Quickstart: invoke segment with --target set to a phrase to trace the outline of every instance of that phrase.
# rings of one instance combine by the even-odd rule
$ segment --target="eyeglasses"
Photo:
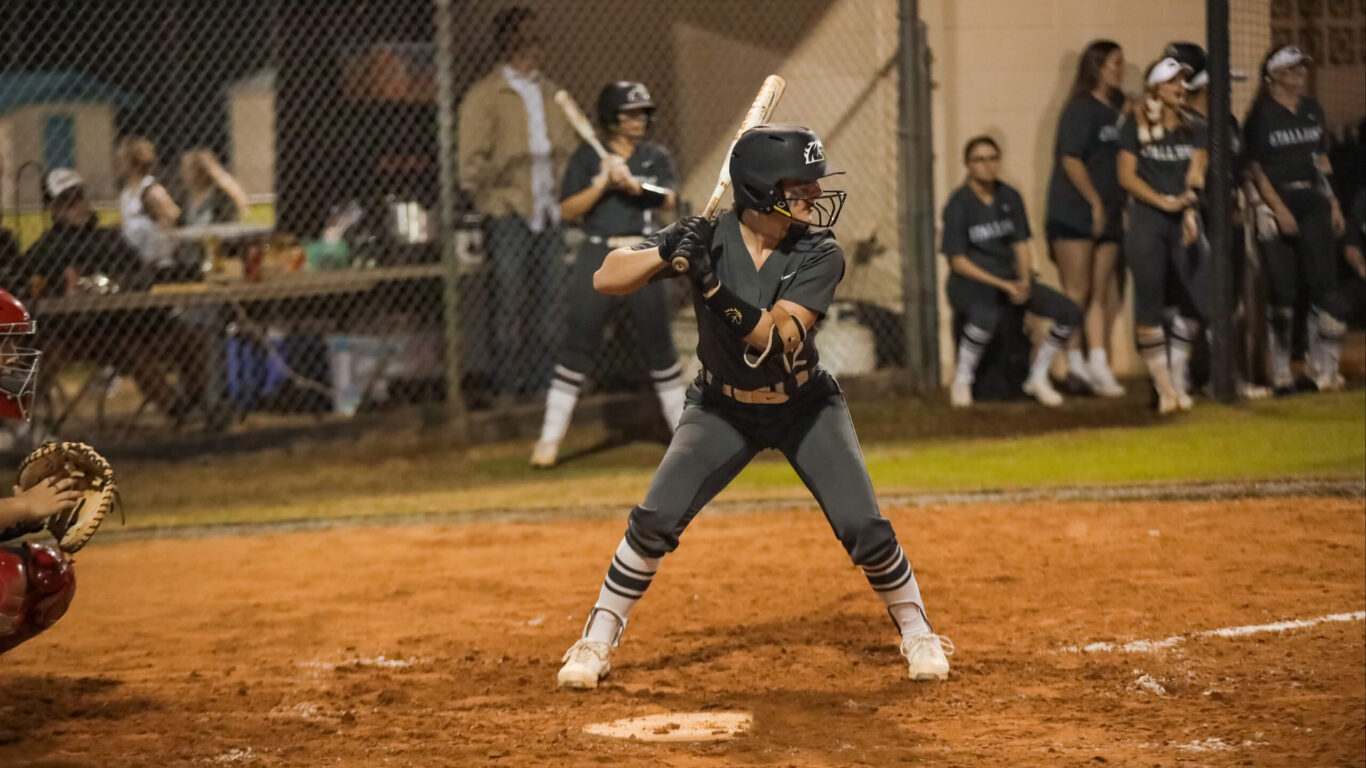
[[[969,158],[968,162],[972,164],[999,162],[1000,158],[999,153],[987,156],[974,156]]]

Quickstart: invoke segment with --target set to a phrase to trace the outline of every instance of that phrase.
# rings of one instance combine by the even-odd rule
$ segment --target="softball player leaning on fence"
[[[957,352],[957,368],[950,392],[953,407],[971,406],[975,370],[996,329],[1002,311],[1009,303],[1024,307],[1029,312],[1052,321],[1048,332],[1039,346],[1023,390],[1046,406],[1059,406],[1063,401],[1049,380],[1049,364],[1083,322],[1079,306],[1059,292],[1037,282],[1032,269],[1031,234],[1023,200],[1013,187],[997,179],[1001,153],[995,141],[985,135],[970,139],[963,150],[968,180],[950,196],[943,213],[942,251],[953,270],[947,281],[947,295],[955,313],[966,318]]]
[[[1322,107],[1305,93],[1310,57],[1294,46],[1287,46],[1269,53],[1261,67],[1262,83],[1245,120],[1249,176],[1274,216],[1274,231],[1270,220],[1264,223],[1262,241],[1269,281],[1269,317],[1273,383],[1278,391],[1289,391],[1295,386],[1290,366],[1292,330],[1298,283],[1302,280],[1309,295],[1306,372],[1322,390],[1342,388],[1341,377],[1327,366],[1347,328],[1322,312],[1323,301],[1336,284],[1335,236],[1345,231],[1345,219],[1327,177],[1333,172],[1327,156],[1328,138]]]
[[[1145,100],[1121,128],[1118,170],[1120,182],[1130,194],[1124,248],[1133,278],[1137,345],[1159,395],[1158,412],[1165,414],[1193,407],[1186,382],[1174,378],[1173,371],[1184,372],[1188,367],[1182,356],[1189,356],[1189,342],[1172,347],[1170,363],[1163,309],[1174,306],[1191,327],[1198,327],[1198,297],[1193,289],[1197,256],[1191,252],[1200,235],[1198,209],[1199,193],[1203,190],[1207,148],[1204,124],[1192,122],[1184,113],[1185,81],[1191,69],[1169,56],[1150,65],[1145,73]]]
[[[651,228],[654,211],[672,211],[676,200],[675,175],[670,155],[663,146],[644,139],[656,106],[645,84],[635,82],[615,82],[603,87],[597,102],[597,119],[608,136],[605,162],[585,141],[571,154],[561,185],[560,217],[567,221],[579,221],[586,238],[577,256],[569,285],[569,313],[548,393],[542,431],[531,458],[533,467],[553,467],[578,397],[591,375],[607,317],[616,298],[593,291],[593,276],[611,250],[636,244]],[[673,431],[683,411],[685,389],[679,360],[670,332],[667,298],[664,284],[651,284],[623,298],[627,303],[666,422]]]
[[[698,355],[703,368],[689,390],[681,422],[642,503],[633,509],[581,636],[567,651],[557,678],[563,688],[594,688],[610,669],[609,656],[665,555],[674,550],[689,521],[764,448],[780,449],[820,504],[834,532],[887,608],[902,636],[901,648],[913,680],[946,679],[952,644],[931,630],[914,575],[889,522],[881,516],[844,397],[836,380],[819,364],[815,343],[819,322],[844,274],[844,255],[829,228],[837,221],[845,193],[821,189],[828,174],[821,142],[808,128],[773,123],[748,130],[735,144],[729,161],[736,207],[714,221],[689,216],[631,249],[612,250],[594,278],[594,288],[609,294],[630,294],[657,278],[674,276],[668,262],[680,254],[687,259],[699,334]]]

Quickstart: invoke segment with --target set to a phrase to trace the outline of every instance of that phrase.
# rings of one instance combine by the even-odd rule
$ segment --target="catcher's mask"
[[[729,167],[736,205],[763,213],[778,213],[805,225],[824,228],[834,227],[847,197],[845,191],[820,189],[818,181],[843,172],[828,170],[822,142],[809,128],[791,124],[762,124],[748,130],[739,138],[732,149]],[[803,189],[813,189],[815,194],[790,194]],[[798,200],[804,201],[795,212],[792,204]]]
[[[33,401],[37,386],[38,369],[42,352],[31,346],[33,336],[36,332],[36,324],[22,303],[7,291],[0,289],[0,417],[27,420],[30,416]]]

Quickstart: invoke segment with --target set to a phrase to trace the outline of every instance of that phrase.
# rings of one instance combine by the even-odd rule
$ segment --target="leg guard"
[[[5,652],[50,627],[65,613],[74,595],[75,578],[73,565],[53,548],[31,542],[25,542],[19,545],[0,548],[0,654]]]

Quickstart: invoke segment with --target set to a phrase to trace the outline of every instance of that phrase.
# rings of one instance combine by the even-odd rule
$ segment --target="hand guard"
[[[70,510],[52,515],[41,523],[57,541],[57,546],[68,555],[77,552],[87,543],[118,498],[118,488],[114,473],[109,463],[89,445],[77,442],[49,442],[29,454],[20,465],[17,484],[24,491],[50,479],[54,482],[69,477],[75,480],[75,489],[83,493],[83,498]]]

